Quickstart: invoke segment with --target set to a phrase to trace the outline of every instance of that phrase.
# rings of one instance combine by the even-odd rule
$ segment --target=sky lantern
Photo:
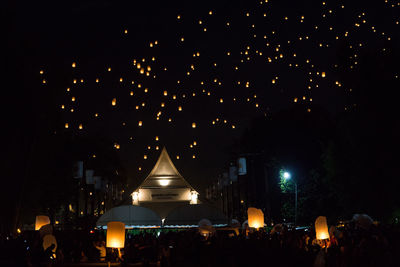
[[[111,222],[108,222],[107,225],[106,244],[106,247],[115,248],[124,248],[125,238],[125,224],[122,222],[115,221]]]
[[[50,224],[50,220],[48,216],[42,215],[38,215],[37,217],[36,215],[35,228],[36,232],[38,230],[43,226],[49,224]]]
[[[116,98],[113,98],[112,101],[112,106],[116,106]]]
[[[264,215],[262,211],[262,210],[256,208],[250,207],[249,207],[247,211],[248,215],[248,221],[249,227],[256,228],[258,229],[259,228],[264,226]]]
[[[321,77],[325,78],[326,76],[325,72],[322,72],[321,75]]]
[[[316,239],[322,240],[325,239],[329,239],[329,234],[326,217],[324,216],[320,216],[316,219],[315,223]]]
[[[138,124],[139,127],[143,126],[142,125],[142,121],[139,121]]]
[[[83,129],[83,125],[81,124],[79,124],[79,128],[80,130]]]
[[[192,128],[196,128],[196,123],[194,121],[192,124]]]
[[[76,67],[76,63],[74,61],[72,64],[72,68],[75,68]]]
[[[69,128],[69,124],[67,123],[65,123],[65,127],[66,129]]]

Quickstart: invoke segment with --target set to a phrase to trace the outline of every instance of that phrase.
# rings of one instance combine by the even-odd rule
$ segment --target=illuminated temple
[[[124,222],[127,228],[172,227],[197,227],[200,220],[207,219],[211,221],[214,226],[225,226],[228,222],[227,217],[219,210],[211,206],[201,203],[198,198],[198,193],[183,177],[178,171],[171,160],[165,148],[164,147],[155,165],[150,173],[137,188],[131,194],[132,200],[132,204],[115,207],[101,216],[97,222],[98,227],[105,227],[109,221],[120,221]]]
[[[199,204],[198,193],[183,177],[177,170],[164,147],[155,165],[150,173],[140,185],[132,194],[132,204],[146,207],[156,211],[164,219],[171,210],[179,206],[187,204]]]

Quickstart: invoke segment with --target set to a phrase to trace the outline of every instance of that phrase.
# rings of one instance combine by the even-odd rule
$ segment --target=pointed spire
[[[167,152],[165,146],[162,150],[160,155],[155,165],[150,173],[147,177],[138,188],[188,188],[193,189],[190,185],[182,176],[176,168],[173,163]]]

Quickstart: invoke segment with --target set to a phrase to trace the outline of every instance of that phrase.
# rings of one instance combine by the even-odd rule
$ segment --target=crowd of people
[[[400,232],[398,227],[373,225],[368,229],[363,229],[351,223],[343,227],[330,229],[330,238],[326,240],[316,240],[313,229],[296,230],[285,227],[272,233],[262,228],[257,231],[242,229],[237,236],[236,231],[218,230],[209,234],[200,233],[197,229],[164,232],[157,228],[152,232],[144,232],[137,234],[126,233],[125,247],[121,250],[106,248],[106,237],[104,231],[56,231],[57,247],[56,254],[51,253],[53,248],[44,250],[38,232],[23,232],[15,238],[1,238],[0,250],[5,254],[1,256],[0,266],[67,266],[72,263],[105,262],[120,262],[121,266],[135,265],[141,266],[292,266],[338,267],[353,266],[400,266]]]

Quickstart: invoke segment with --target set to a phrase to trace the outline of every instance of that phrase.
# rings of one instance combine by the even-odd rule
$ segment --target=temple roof
[[[185,188],[189,188],[192,190],[194,190],[192,186],[188,183],[178,171],[174,165],[172,161],[167,152],[165,146],[162,150],[160,155],[155,165],[150,173],[147,177],[141,184],[137,189],[164,189]],[[165,180],[168,184],[161,187],[160,181]]]

